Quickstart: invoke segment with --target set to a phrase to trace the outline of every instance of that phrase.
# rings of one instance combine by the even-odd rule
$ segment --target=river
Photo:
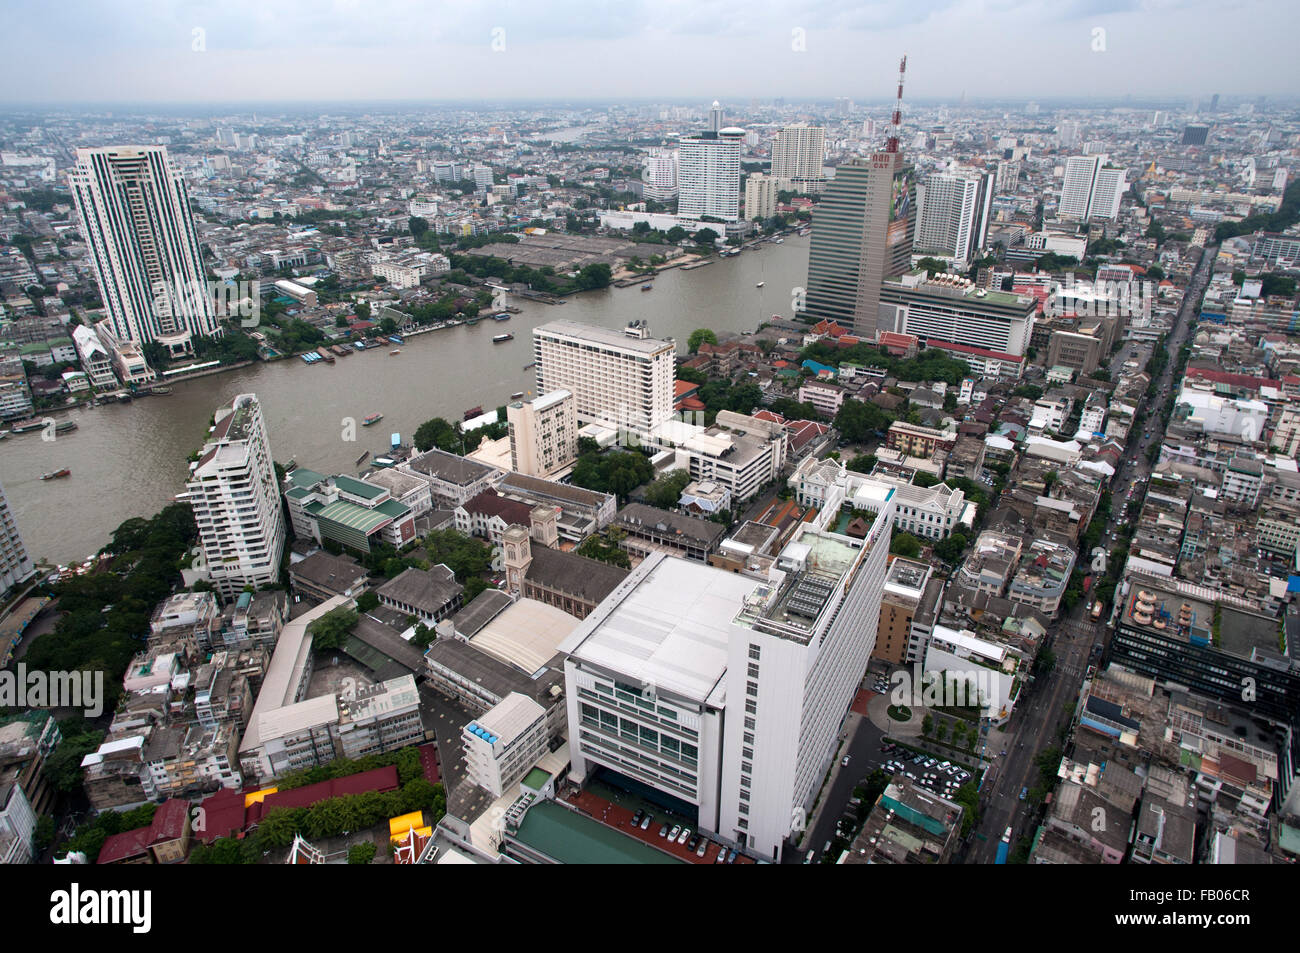
[[[671,269],[655,278],[652,291],[612,288],[570,296],[562,306],[513,300],[523,310],[508,322],[484,321],[410,337],[395,357],[386,348],[357,353],[330,364],[307,365],[297,358],[255,365],[171,385],[174,393],[72,412],[79,429],[46,443],[37,431],[0,440],[0,479],[32,557],[62,563],[81,560],[98,551],[123,519],[153,514],[184,488],[188,454],[202,446],[214,410],[238,393],[254,392],[263,404],[274,458],[328,473],[356,473],[355,461],[362,451],[383,452],[393,431],[408,441],[418,424],[437,415],[457,422],[470,407],[494,408],[507,402],[512,392],[533,392],[531,328],[561,318],[620,329],[636,319],[649,321],[652,337],[673,337],[682,352],[691,331],[706,326],[721,334],[755,328],[772,314],[791,315],[791,289],[805,283],[809,238],[790,235],[782,245],[768,243],[691,271]],[[41,474],[65,467],[73,471],[68,478],[42,482]],[[362,429],[360,419],[374,412],[385,414],[381,423]],[[355,420],[356,441],[345,441],[345,417]],[[515,338],[495,346],[490,338],[508,330]]]

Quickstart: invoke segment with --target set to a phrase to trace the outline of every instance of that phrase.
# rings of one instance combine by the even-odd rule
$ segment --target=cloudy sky
[[[0,43],[0,102],[197,102],[584,98],[677,100],[847,96],[865,101],[891,97],[900,53],[908,54],[907,93],[918,98],[998,97],[1147,98],[1249,95],[1291,96],[1297,93],[1294,45],[1300,13],[1296,0],[611,0],[232,0],[210,3],[137,0],[7,0]]]

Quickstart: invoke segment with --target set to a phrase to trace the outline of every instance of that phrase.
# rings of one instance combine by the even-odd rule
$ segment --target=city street
[[[1091,601],[1084,599],[1050,628],[1047,644],[1056,654],[1056,664],[1047,675],[1038,677],[1015,710],[1011,722],[1011,745],[1005,758],[997,763],[994,779],[981,794],[983,815],[963,862],[993,864],[999,839],[1009,825],[1012,829],[1012,845],[1034,830],[1026,822],[1036,805],[1018,799],[1022,788],[1034,788],[1039,776],[1034,759],[1039,752],[1059,742],[1059,732],[1066,720],[1065,705],[1078,697],[1095,642],[1108,642],[1105,623],[1091,623],[1086,616]],[[1169,360],[1157,383],[1155,394],[1143,403],[1148,416],[1145,427],[1135,427],[1129,436],[1128,455],[1111,485],[1115,497],[1106,531],[1112,535],[1125,518],[1121,490],[1137,479],[1148,477],[1152,468],[1144,452],[1144,434],[1170,394],[1178,353],[1187,337],[1190,325],[1187,317],[1200,303],[1215,250],[1207,249],[1192,277],[1166,344]],[[1117,368],[1126,349],[1122,348],[1111,365]],[[1153,430],[1151,440],[1161,437]]]

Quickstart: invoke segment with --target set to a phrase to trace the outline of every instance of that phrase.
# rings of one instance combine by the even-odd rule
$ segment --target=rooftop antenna
[[[899,152],[899,134],[901,123],[901,109],[906,61],[906,55],[904,55],[900,62],[896,104],[891,120],[891,128],[886,147],[886,153],[892,154]]]

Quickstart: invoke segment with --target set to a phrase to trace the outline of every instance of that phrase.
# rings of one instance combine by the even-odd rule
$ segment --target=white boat
[[[761,281],[756,284],[756,288],[760,288],[764,287],[765,282]]]

